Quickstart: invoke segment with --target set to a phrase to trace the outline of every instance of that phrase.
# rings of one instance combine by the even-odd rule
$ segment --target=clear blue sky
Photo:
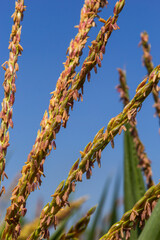
[[[84,88],[84,101],[75,104],[66,128],[61,130],[56,139],[57,149],[46,160],[45,165],[45,173],[46,177],[43,181],[40,191],[38,190],[31,194],[27,202],[28,207],[32,202],[34,207],[38,198],[43,198],[44,204],[51,200],[50,194],[53,194],[59,182],[66,178],[70,168],[74,162],[80,156],[79,151],[84,149],[85,145],[92,140],[94,136],[100,128],[107,125],[108,121],[122,110],[122,104],[119,100],[119,96],[114,87],[118,84],[118,77],[117,68],[126,68],[127,74],[128,84],[130,88],[130,94],[133,98],[137,86],[143,79],[146,74],[146,70],[142,65],[142,49],[137,47],[140,40],[140,33],[145,30],[149,33],[151,46],[151,52],[155,66],[160,64],[160,44],[159,17],[160,1],[156,0],[152,1],[148,0],[134,1],[126,0],[126,5],[119,17],[118,24],[120,30],[114,32],[109,40],[103,62],[102,67],[98,69],[98,75],[92,73],[91,82],[86,82]],[[80,11],[84,1],[80,0],[63,0],[59,1],[49,0],[45,1],[39,0],[30,1],[26,0],[27,9],[24,15],[24,20],[22,23],[22,38],[21,43],[24,49],[24,51],[19,59],[19,67],[18,78],[16,82],[17,90],[13,113],[14,130],[10,129],[10,146],[8,152],[8,163],[6,169],[9,179],[5,183],[7,187],[14,177],[21,169],[34,143],[37,131],[44,112],[48,107],[50,96],[50,92],[55,89],[56,82],[63,68],[62,64],[66,59],[65,54],[71,40],[76,35],[77,29],[73,27],[79,24]],[[83,183],[78,183],[75,198],[86,194],[91,197],[86,206],[91,206],[97,203],[105,181],[108,175],[116,175],[118,170],[122,172],[123,168],[123,135],[116,137],[114,150],[109,146],[103,151],[102,158],[102,168],[95,167],[93,171],[93,177],[89,181],[84,178]],[[154,113],[152,95],[144,103],[142,109],[137,116],[138,122],[139,135],[145,146],[149,157],[152,161],[153,173],[155,182],[158,183],[160,175],[160,160],[159,151],[160,137],[158,134],[158,119],[153,117]],[[8,59],[8,42],[12,24],[12,20],[10,17],[14,11],[14,0],[1,0],[0,9],[0,65]],[[100,15],[106,19],[112,14],[112,10],[116,1],[109,0],[109,6]],[[88,40],[90,41],[94,39],[100,25],[98,23],[98,27],[93,29],[88,35],[92,38]],[[0,80],[2,85],[4,77],[4,72],[1,68],[0,73]],[[3,89],[0,87],[0,96],[2,101],[3,95]],[[33,209],[28,208],[28,216],[31,216]],[[87,46],[84,51],[85,57],[88,52]]]

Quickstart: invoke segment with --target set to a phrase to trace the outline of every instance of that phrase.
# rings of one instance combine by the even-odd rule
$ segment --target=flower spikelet
[[[9,56],[9,60],[5,62],[2,66],[5,71],[3,86],[4,88],[4,98],[2,102],[2,109],[0,113],[1,122],[0,131],[0,184],[4,177],[4,176],[8,177],[7,176],[5,172],[5,162],[6,162],[5,158],[9,144],[9,133],[8,131],[9,127],[13,128],[13,123],[12,116],[13,110],[12,108],[15,100],[16,84],[15,86],[16,73],[19,69],[19,66],[17,62],[18,58],[18,56],[22,54],[23,49],[21,45],[20,46],[21,32],[22,27],[20,24],[23,18],[23,14],[25,10],[26,7],[24,5],[24,0],[18,0],[15,4],[15,11],[12,16],[14,24],[13,23],[12,30],[10,36],[9,49],[10,51]],[[0,196],[4,190],[4,186],[0,192]]]

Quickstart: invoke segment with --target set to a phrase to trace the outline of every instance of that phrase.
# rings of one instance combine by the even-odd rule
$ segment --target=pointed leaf
[[[99,203],[97,208],[95,217],[94,218],[93,223],[89,232],[88,237],[87,239],[89,240],[93,240],[95,235],[96,227],[97,226],[102,213],[102,211],[106,198],[108,191],[108,190],[110,183],[110,177],[106,182],[103,190],[102,193]]]
[[[127,131],[124,134],[124,210],[125,212],[131,209],[136,202],[144,195],[145,191],[145,187],[143,177],[141,171],[138,167],[138,159],[135,146],[133,140],[133,136],[132,138],[130,131],[129,133],[130,125],[126,124]],[[136,230],[132,232],[130,240],[131,239],[132,239],[136,240],[138,236],[138,230],[137,232]]]
[[[62,234],[63,233],[68,222],[68,220],[70,216],[64,220],[53,234],[51,235],[50,240],[58,240],[59,238]]]
[[[108,213],[105,218],[104,216],[104,220],[106,217],[107,221],[106,220],[102,221],[102,226],[100,232],[99,237],[102,237],[107,231],[108,233],[109,228],[115,223],[118,221],[117,216],[117,203],[119,191],[120,185],[120,174],[117,174],[114,187],[113,190],[112,204],[111,211],[108,216]],[[119,172],[121,173],[120,170]]]
[[[140,240],[152,240],[150,239],[155,240],[159,240],[160,238],[160,200],[159,200],[152,213],[150,218],[148,220],[139,238],[137,239]]]
[[[113,197],[112,202],[111,215],[110,222],[110,226],[109,228],[115,223],[118,221],[117,216],[117,203],[119,191],[120,185],[120,174],[117,174],[116,180],[115,183]]]

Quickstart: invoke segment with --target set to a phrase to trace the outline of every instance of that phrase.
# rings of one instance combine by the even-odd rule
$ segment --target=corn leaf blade
[[[144,195],[145,191],[145,187],[143,177],[140,169],[137,167],[138,163],[138,158],[136,152],[135,146],[133,140],[133,136],[132,138],[130,131],[129,133],[130,125],[126,123],[126,127],[127,131],[124,134],[124,208],[125,212],[131,209],[136,202]],[[135,240],[138,238],[139,232],[139,228],[131,233],[131,238],[129,239],[133,239]]]
[[[145,226],[138,239],[139,240],[152,240],[150,239],[155,240],[159,240],[160,238],[160,220],[159,222],[160,216],[160,200],[159,200],[152,213],[150,218],[148,220]]]
[[[89,232],[87,240],[91,240],[95,239],[95,232],[99,221],[101,217],[102,211],[104,206],[108,191],[111,179],[109,177],[106,182],[100,198],[100,199],[97,210],[96,211],[96,212],[91,228]]]

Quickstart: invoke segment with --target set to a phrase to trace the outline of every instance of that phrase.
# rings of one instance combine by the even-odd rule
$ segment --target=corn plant
[[[13,180],[9,188],[5,187],[9,174],[6,166],[10,144],[14,123],[14,118],[17,78],[21,68],[18,63],[23,56],[22,40],[25,23],[22,27],[26,12],[32,3],[22,0],[16,0],[15,5],[15,10],[12,16],[13,22],[9,40],[9,58],[2,65],[4,72],[4,80],[3,85],[4,91],[0,116],[1,120],[0,133],[0,183],[1,219],[0,231],[1,239],[26,239],[30,240],[41,239],[60,240],[71,239],[98,239],[102,240],[141,239],[160,239],[159,225],[160,205],[160,183],[154,183],[151,164],[138,130],[137,117],[141,112],[142,105],[149,95],[153,95],[156,120],[160,122],[160,100],[159,95],[160,65],[154,66],[152,61],[151,48],[147,32],[142,32],[140,36],[140,46],[143,52],[143,63],[148,73],[141,82],[139,81],[132,99],[127,82],[127,71],[118,68],[119,77],[118,92],[123,103],[122,111],[111,118],[105,127],[101,127],[80,153],[68,172],[67,177],[63,176],[60,182],[55,190],[51,189],[52,193],[50,202],[38,209],[38,213],[31,223],[26,221],[29,197],[43,186],[44,177],[48,178],[45,171],[50,153],[56,151],[57,136],[67,128],[71,115],[71,110],[75,111],[83,100],[85,105],[86,98],[84,91],[86,80],[90,82],[94,74],[100,73],[103,61],[107,54],[108,45],[120,30],[119,20],[127,8],[128,1],[120,0],[114,3],[111,16],[107,18],[104,14],[113,3],[106,0],[85,0],[80,13],[80,21],[76,26],[77,32],[67,48],[66,57],[63,69],[59,76],[54,90],[50,89],[51,95],[48,108],[44,112],[34,143],[22,165],[21,174],[17,174],[16,180]],[[124,159],[123,163],[124,183],[124,213],[119,221],[117,214],[117,207],[118,191],[121,174],[117,174],[112,203],[110,220],[106,222],[102,217],[103,207],[106,196],[109,198],[108,188],[111,181],[107,179],[97,210],[95,205],[78,218],[78,209],[87,199],[70,200],[72,195],[85,177],[91,181],[95,171],[94,167],[96,163],[100,169],[103,161],[102,152],[110,145],[115,148],[116,135],[121,135],[122,131],[124,140]],[[72,215],[77,215],[76,220],[70,228],[67,227]],[[87,229],[90,219],[96,210],[92,225]],[[56,159],[52,159],[54,168],[53,177],[56,170]],[[49,74],[52,79],[54,68],[53,63]],[[89,35],[97,31],[91,41]],[[104,227],[97,229],[100,221]],[[106,104],[102,103],[101,108],[105,109]],[[79,128],[84,128],[80,124],[76,123]],[[68,146],[73,153],[74,147]],[[101,95],[97,92],[95,97],[97,98]],[[66,146],[65,142],[61,141],[62,146]],[[43,16],[39,21],[43,24]],[[2,212],[5,205],[6,213]],[[60,56],[55,56],[57,62]],[[90,110],[97,111],[92,106]],[[11,202],[7,205],[8,201],[9,197]],[[38,66],[39,71],[43,68]],[[45,44],[40,47],[45,48]]]

